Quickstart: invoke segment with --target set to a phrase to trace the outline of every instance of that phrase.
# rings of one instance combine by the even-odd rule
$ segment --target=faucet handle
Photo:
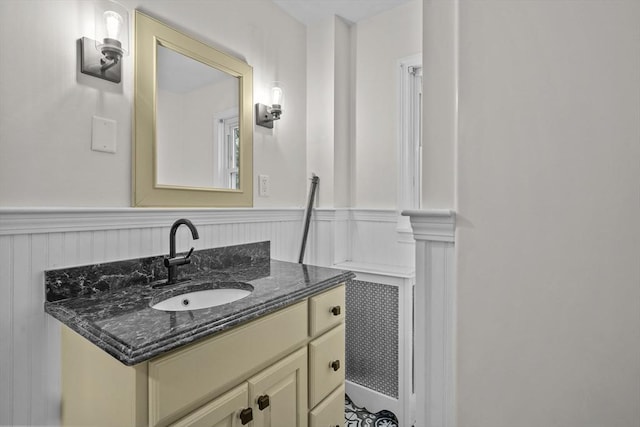
[[[184,259],[188,259],[192,254],[194,250],[194,247],[192,247],[184,258]]]

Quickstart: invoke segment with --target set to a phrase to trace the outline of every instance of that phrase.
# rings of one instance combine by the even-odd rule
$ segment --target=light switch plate
[[[104,118],[96,116],[93,116],[92,129],[92,150],[110,153],[116,153],[116,144],[117,122],[114,120]]]

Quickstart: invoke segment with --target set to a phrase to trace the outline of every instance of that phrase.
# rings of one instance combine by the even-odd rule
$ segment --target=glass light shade
[[[272,105],[278,105],[282,106],[284,97],[284,92],[280,83],[281,82],[275,82],[272,84],[271,93],[271,101]]]
[[[123,22],[123,18],[120,15],[113,11],[106,11],[103,15],[105,22],[107,37],[113,39],[120,40]]]
[[[107,0],[101,0],[96,2],[95,7],[95,32],[96,48],[101,51],[104,46],[116,47],[126,56],[129,51],[129,25],[128,10],[123,6],[115,1]]]

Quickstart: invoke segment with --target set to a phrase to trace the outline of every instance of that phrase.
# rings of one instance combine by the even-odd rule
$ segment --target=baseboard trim
[[[384,410],[389,410],[399,417],[401,412],[401,406],[399,400],[392,397],[388,396],[366,387],[350,381],[345,381],[345,389],[346,393],[357,406],[364,407],[370,412],[375,413]],[[403,425],[401,421],[399,425]]]

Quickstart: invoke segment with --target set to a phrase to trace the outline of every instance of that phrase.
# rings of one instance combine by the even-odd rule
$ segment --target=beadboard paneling
[[[415,323],[415,395],[417,403],[415,425],[427,427],[455,427],[457,422],[455,410],[456,406],[455,380],[456,336],[456,259],[455,244],[456,214],[452,211],[405,211],[402,215],[409,215],[416,243]]]
[[[13,238],[10,236],[0,236],[0,256],[2,260],[0,264],[0,286],[3,296],[0,300],[0,425],[8,424],[11,419],[6,416],[12,413],[13,401],[13,300],[13,287],[4,284],[9,284],[11,281],[13,265],[12,254],[12,242]]]
[[[398,232],[398,215],[397,211],[379,210],[352,209],[350,224],[352,228],[350,235],[351,239],[350,262],[360,262],[372,265],[389,266],[405,267],[409,269],[413,268],[414,262],[414,244],[413,239],[408,241],[400,236]]]
[[[272,258],[297,262],[301,241],[303,209],[92,209],[36,208],[32,209],[0,208],[0,292],[4,297],[0,299],[0,425],[58,425],[60,418],[60,323],[43,312],[44,270],[164,254],[168,252],[170,224],[181,216],[191,219],[199,230],[200,239],[193,242],[185,227],[180,227],[177,236],[177,249],[181,252],[193,247],[199,249],[270,240]],[[413,245],[399,242],[396,227],[397,213],[393,211],[338,209],[315,209],[305,256],[305,263],[329,266],[350,261],[401,267],[414,264]]]
[[[181,217],[193,218],[201,237],[193,242],[189,234],[181,228],[177,236],[178,251],[185,251],[193,245],[198,249],[259,241],[270,240],[273,258],[289,261],[297,261],[303,213],[301,209],[263,210],[243,211],[234,216],[228,211],[155,211],[121,209],[122,228],[118,228],[118,213],[114,210],[103,211],[95,210],[0,210],[0,292],[4,297],[0,299],[0,425],[58,425],[60,418],[60,323],[44,313],[44,270],[163,254],[168,252],[170,224]]]

